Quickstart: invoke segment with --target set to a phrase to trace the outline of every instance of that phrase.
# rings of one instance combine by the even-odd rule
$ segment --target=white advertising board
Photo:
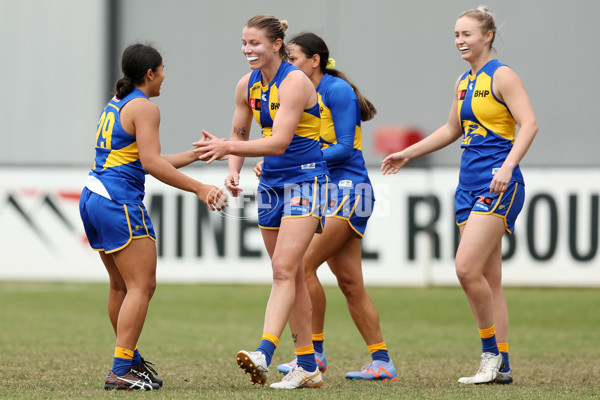
[[[393,176],[383,176],[376,168],[370,171],[377,199],[375,209],[363,240],[363,265],[365,284],[370,285],[414,286],[458,284],[454,271],[454,253],[458,239],[454,218],[453,195],[457,179],[457,168],[412,169],[408,168]],[[518,219],[514,236],[503,239],[504,255],[503,278],[506,285],[535,286],[600,286],[599,223],[600,171],[593,169],[527,169],[523,170],[526,180],[526,203]],[[3,256],[0,266],[0,280],[36,280],[105,281],[107,277],[98,255],[88,247],[79,215],[77,200],[88,171],[84,168],[0,168],[0,246]],[[146,203],[158,236],[157,246],[159,254],[157,277],[160,282],[268,283],[272,280],[269,262],[256,221],[255,189],[257,181],[246,166],[241,182],[245,194],[237,199],[230,198],[230,206],[224,214],[210,212],[192,194],[179,191],[148,177]],[[227,173],[223,165],[198,168],[186,168],[184,172],[207,183],[220,184]],[[325,284],[335,284],[335,279],[325,264],[318,272]]]

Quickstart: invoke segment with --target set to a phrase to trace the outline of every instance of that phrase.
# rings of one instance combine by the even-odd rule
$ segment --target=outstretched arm
[[[162,157],[174,167],[177,169],[188,165],[198,160],[197,156],[192,149],[181,153],[162,155]]]

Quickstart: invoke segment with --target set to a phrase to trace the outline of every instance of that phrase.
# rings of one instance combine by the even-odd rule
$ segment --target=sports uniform
[[[331,181],[330,202],[325,216],[347,220],[355,235],[362,238],[365,230],[367,221],[373,211],[374,197],[372,186],[368,176],[362,152],[361,112],[357,97],[352,88],[345,80],[325,73],[317,86],[321,116],[321,126],[320,141],[323,155],[328,167]]]
[[[495,59],[490,61],[473,77],[468,70],[460,79],[457,92],[459,122],[463,130],[462,155],[459,182],[455,196],[456,223],[463,226],[471,213],[496,215],[504,219],[506,232],[513,233],[515,220],[522,208],[524,200],[524,180],[518,164],[514,169],[509,185],[503,193],[497,194],[490,193],[489,187],[494,175],[501,167],[512,148],[516,133],[516,122],[505,104],[494,95],[492,88],[494,72],[504,64]]]
[[[279,229],[282,218],[299,217],[311,215],[321,220],[316,231],[321,232],[323,228],[325,207],[327,199],[328,170],[319,146],[320,116],[318,103],[315,106],[304,111],[294,135],[284,154],[275,156],[265,156],[258,189],[259,213],[259,226],[264,229]],[[261,127],[263,138],[272,135],[273,122],[280,104],[278,94],[280,84],[290,72],[298,69],[288,62],[282,62],[276,74],[267,87],[262,86],[262,73],[259,69],[251,73],[248,85],[248,100],[255,119]]]
[[[121,124],[120,111],[125,104],[136,98],[148,98],[141,90],[135,89],[121,100],[115,98],[111,99],[104,109],[99,121],[96,136],[96,155],[93,167],[89,174],[80,199],[80,213],[90,245],[95,250],[110,253],[123,249],[132,239],[148,237],[154,240],[156,238],[151,220],[143,203],[145,192],[145,171],[140,162],[136,138],[125,131]]]

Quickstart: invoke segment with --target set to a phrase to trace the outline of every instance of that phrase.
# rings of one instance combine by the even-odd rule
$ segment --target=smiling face
[[[250,69],[255,70],[262,69],[275,60],[279,58],[279,50],[282,45],[281,39],[277,39],[275,42],[271,42],[262,29],[244,27],[242,34],[242,45],[241,49],[243,54],[249,63]]]
[[[161,86],[165,78],[164,69],[164,64],[159,65],[155,71],[150,70],[150,75],[152,78],[150,81],[150,89],[151,93],[150,93],[149,97],[155,97],[160,95]]]
[[[493,32],[489,31],[485,33],[482,30],[477,20],[466,16],[457,19],[455,27],[455,44],[463,59],[467,61],[472,62],[482,57],[489,57],[491,48],[491,41],[493,38]]]

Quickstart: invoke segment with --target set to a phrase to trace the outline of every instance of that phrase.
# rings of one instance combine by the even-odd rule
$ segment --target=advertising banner
[[[407,168],[392,176],[384,176],[375,167],[369,171],[376,197],[375,208],[362,241],[364,281],[368,285],[413,286],[440,285],[459,285],[454,270],[454,253],[460,238],[454,219],[454,193],[459,169],[450,167],[429,169]],[[526,181],[526,202],[516,224],[514,235],[505,235],[503,242],[503,278],[505,285],[534,286],[600,286],[599,222],[600,171],[593,169],[547,169],[523,168]],[[0,246],[3,256],[0,266],[0,279],[13,280],[107,281],[107,275],[98,255],[89,246],[80,220],[78,206],[79,196],[88,172],[85,168],[6,168],[0,168]],[[157,232],[158,269],[158,282],[270,283],[271,277],[270,264],[257,223],[256,192],[257,179],[246,166],[241,176],[242,196],[229,199],[230,205],[224,212],[212,212],[190,193],[179,191],[147,175],[145,203]],[[182,171],[199,180],[219,186],[226,175],[226,168],[222,165],[186,169]],[[335,278],[324,264],[318,272],[324,283],[335,284]]]

